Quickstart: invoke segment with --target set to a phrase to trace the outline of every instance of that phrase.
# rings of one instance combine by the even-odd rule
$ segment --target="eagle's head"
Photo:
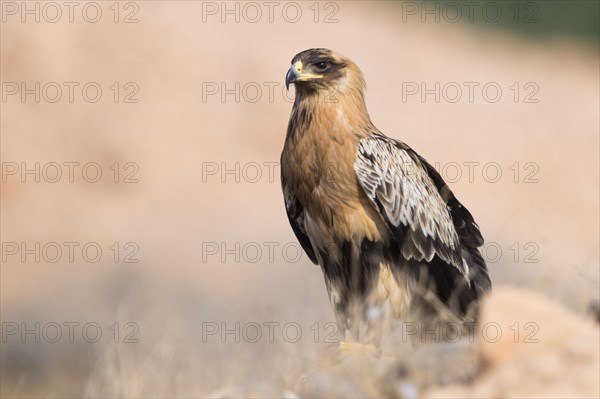
[[[297,93],[307,94],[320,92],[324,90],[344,93],[350,91],[356,90],[362,93],[364,86],[364,81],[360,69],[349,59],[331,50],[322,48],[312,48],[299,53],[292,59],[292,66],[287,72],[285,81],[287,89],[292,82],[295,85]]]

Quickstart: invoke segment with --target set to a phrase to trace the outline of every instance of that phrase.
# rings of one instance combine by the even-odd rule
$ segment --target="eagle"
[[[377,343],[382,333],[397,321],[452,320],[462,322],[476,319],[478,300],[492,287],[486,265],[478,248],[484,243],[479,227],[468,210],[461,204],[436,170],[421,156],[403,142],[384,135],[372,123],[365,104],[365,82],[361,71],[351,60],[329,49],[313,48],[301,52],[294,57],[285,78],[286,87],[295,85],[295,96],[280,162],[282,191],[289,222],[301,246],[313,263],[320,265],[338,324],[347,342]]]

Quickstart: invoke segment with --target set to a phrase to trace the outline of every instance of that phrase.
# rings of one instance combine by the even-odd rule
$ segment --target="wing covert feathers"
[[[478,227],[467,210],[463,208],[434,169],[405,144],[382,135],[377,134],[360,141],[354,168],[361,186],[388,226],[400,246],[400,250],[405,259],[430,262],[435,255],[455,267],[470,281],[470,251],[483,243]]]

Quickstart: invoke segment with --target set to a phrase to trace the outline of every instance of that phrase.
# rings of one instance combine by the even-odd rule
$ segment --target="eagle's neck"
[[[339,137],[345,135],[352,135],[362,138],[367,136],[378,130],[372,125],[366,106],[362,88],[348,88],[340,85],[315,91],[298,90],[291,113],[287,134],[288,139],[315,130],[322,135],[332,135],[332,137]]]

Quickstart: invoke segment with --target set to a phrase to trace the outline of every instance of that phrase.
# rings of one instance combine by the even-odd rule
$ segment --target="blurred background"
[[[375,125],[386,134],[406,142],[433,164],[476,218],[487,242],[483,250],[495,287],[512,286],[540,293],[583,318],[590,304],[599,299],[599,7],[596,1],[521,1],[437,2],[422,1],[260,2],[140,1],[50,3],[1,1],[1,242],[1,393],[2,397],[298,396],[298,378],[323,362],[322,352],[339,340],[321,271],[303,254],[288,224],[280,188],[278,161],[295,92],[285,92],[284,77],[294,54],[311,47],[327,47],[348,56],[362,68],[367,84],[367,105]],[[318,393],[339,396],[360,394],[362,390],[328,391],[335,378]],[[507,394],[491,389],[490,397]]]

